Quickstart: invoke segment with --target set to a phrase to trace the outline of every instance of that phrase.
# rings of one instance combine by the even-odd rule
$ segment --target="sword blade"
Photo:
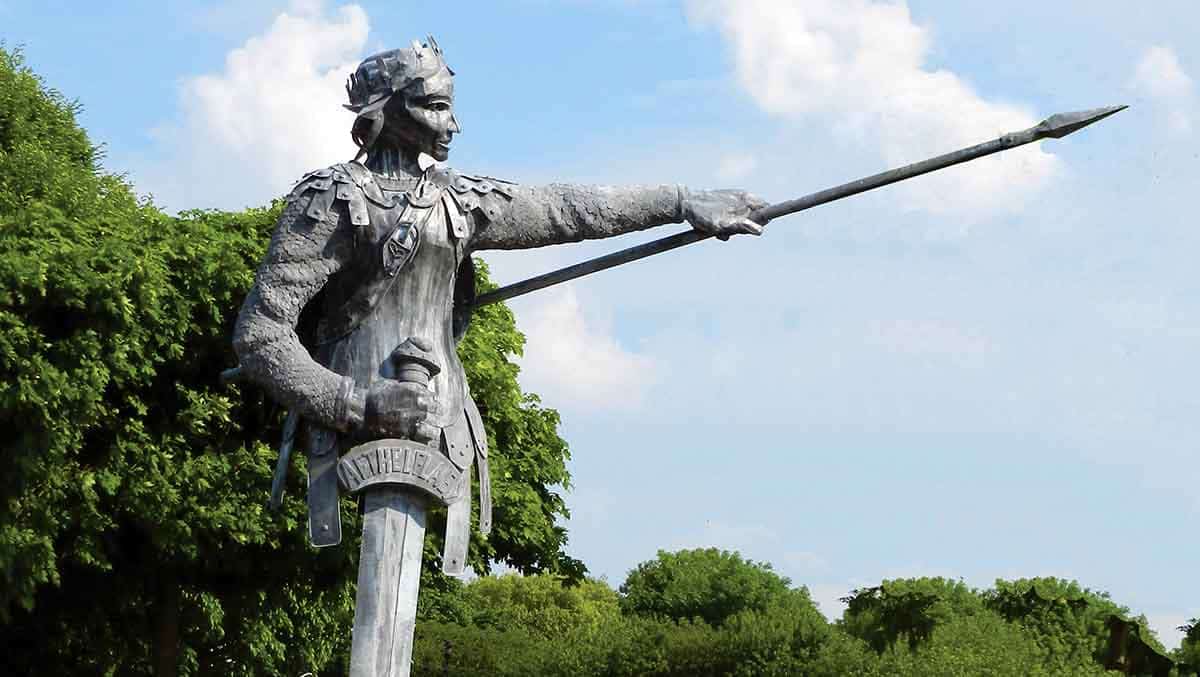
[[[350,677],[409,677],[413,648],[413,636],[419,588],[427,504],[425,497],[410,489],[396,486],[382,486],[367,490],[364,499],[363,529],[351,653]]]

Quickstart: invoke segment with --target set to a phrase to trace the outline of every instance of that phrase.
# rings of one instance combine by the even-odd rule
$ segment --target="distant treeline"
[[[304,458],[295,458],[281,511],[265,510],[282,413],[254,387],[223,387],[217,375],[233,364],[230,331],[282,204],[231,213],[204,209],[171,217],[100,165],[101,154],[75,120],[78,105],[48,87],[23,63],[21,52],[0,48],[0,459],[0,675],[344,675],[352,625],[359,524],[354,500],[344,503],[346,543],[317,552],[305,542]],[[846,615],[831,625],[806,593],[761,564],[715,549],[662,554],[637,568],[617,591],[586,577],[583,564],[565,554],[565,503],[557,488],[569,483],[558,415],[517,384],[514,358],[524,346],[510,311],[498,303],[480,311],[459,347],[472,392],[480,404],[491,443],[495,528],[487,538],[474,534],[470,565],[482,574],[497,560],[524,574],[459,583],[439,575],[443,512],[430,513],[417,635],[415,675],[1085,675],[1113,668],[1131,674],[1162,674],[1200,663],[1200,632],[1192,622],[1183,648],[1167,656],[1141,619],[1101,595],[1055,579],[1003,582],[984,592],[942,579],[884,581],[879,587],[848,591]],[[491,285],[481,265],[478,283],[485,291]]]
[[[1054,578],[997,581],[993,588],[975,591],[961,582],[937,578],[902,579],[848,592],[846,613],[835,623],[826,622],[803,587],[795,588],[764,564],[743,560],[739,555],[711,548],[660,554],[634,570],[617,591],[594,579],[573,586],[551,576],[483,578],[439,596],[418,626],[414,675],[710,676],[861,675],[877,676],[1002,675],[1084,676],[1113,674],[1168,675],[1192,674],[1200,654],[1200,628],[1193,624],[1181,649],[1168,654],[1139,617],[1100,594]]]

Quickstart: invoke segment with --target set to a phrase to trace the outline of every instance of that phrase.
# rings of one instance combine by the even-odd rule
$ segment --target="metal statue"
[[[350,673],[358,677],[408,674],[427,504],[434,500],[448,506],[443,569],[451,575],[464,573],[470,529],[472,467],[480,479],[480,531],[486,534],[491,526],[487,435],[455,349],[474,304],[473,251],[527,248],[612,236],[685,220],[703,233],[725,238],[738,233],[760,234],[763,228],[745,217],[766,204],[742,190],[694,191],[681,186],[609,187],[562,184],[527,186],[492,178],[460,174],[436,164],[421,169],[420,156],[447,161],[451,140],[461,129],[454,113],[454,74],[433,38],[372,56],[362,62],[348,82],[349,109],[357,114],[351,133],[360,150],[354,161],[310,172],[293,188],[236,324],[233,344],[241,363],[240,376],[258,384],[290,409],[278,471],[285,470],[294,440],[308,455],[309,538],[319,548],[341,542],[339,494],[363,491],[364,520]],[[302,311],[311,305],[317,320],[312,336],[303,341],[296,327]],[[272,501],[280,499],[282,472],[277,472]]]
[[[381,53],[365,59],[348,81],[349,109],[357,114],[350,133],[361,150],[353,161],[310,172],[293,188],[235,328],[234,345],[242,366],[224,374],[254,381],[289,408],[270,502],[278,506],[293,444],[299,444],[308,456],[309,538],[319,548],[341,542],[339,494],[362,492],[364,516],[351,663],[353,677],[409,675],[426,511],[431,500],[448,506],[443,569],[451,575],[464,574],[471,526],[471,469],[479,476],[479,530],[486,535],[492,525],[487,435],[455,349],[469,322],[471,309],[711,237],[761,233],[768,220],[1045,138],[1059,138],[1114,113],[1122,107],[1056,115],[1027,130],[772,206],[745,192],[734,190],[691,190],[682,186],[610,187],[563,184],[527,186],[487,177],[460,174],[444,167],[452,137],[462,131],[454,113],[454,76],[435,40]],[[472,254],[479,250],[528,248],[607,237],[686,220],[694,229],[517,283],[476,298]],[[304,341],[296,325],[306,307],[317,321]],[[437,162],[422,166],[422,155]]]

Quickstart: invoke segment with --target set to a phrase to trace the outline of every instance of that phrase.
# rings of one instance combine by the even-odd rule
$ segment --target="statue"
[[[360,149],[354,160],[308,173],[292,190],[235,327],[234,345],[242,367],[229,371],[258,384],[289,409],[271,500],[277,504],[293,441],[299,438],[308,458],[309,537],[316,547],[334,546],[341,541],[339,493],[363,492],[363,528],[351,663],[353,677],[408,676],[427,506],[433,500],[448,506],[443,569],[452,576],[464,573],[470,530],[472,468],[479,476],[479,529],[486,534],[491,526],[487,436],[456,352],[456,343],[466,330],[472,308],[714,236],[761,233],[768,220],[1045,138],[1059,138],[1122,109],[1117,107],[1054,115],[1035,127],[974,146],[772,206],[741,190],[691,190],[682,186],[606,187],[561,184],[526,186],[488,177],[460,174],[437,164],[447,160],[452,137],[461,131],[453,109],[453,74],[435,40],[364,59],[348,82],[349,109],[357,114],[350,133]],[[528,248],[607,237],[686,220],[694,229],[475,297],[472,253],[483,250]],[[317,320],[309,332],[296,327],[306,307]]]
[[[310,539],[318,548],[340,543],[339,491],[364,491],[364,529],[351,668],[352,675],[407,675],[427,501],[440,500],[448,509],[443,567],[448,574],[463,574],[470,528],[471,472],[474,466],[480,482],[480,530],[487,534],[491,523],[486,433],[456,352],[456,341],[466,330],[474,297],[474,251],[527,248],[612,236],[685,220],[704,233],[726,238],[737,233],[761,234],[763,227],[745,217],[766,204],[741,190],[697,191],[674,185],[617,188],[570,185],[524,186],[497,179],[461,174],[435,164],[422,168],[421,155],[445,162],[453,136],[461,131],[454,112],[454,76],[434,39],[425,43],[377,54],[363,61],[347,84],[351,110],[357,114],[351,133],[360,150],[354,161],[310,172],[292,189],[252,288],[239,314],[233,338],[243,377],[258,384],[306,422],[298,437],[308,456]],[[303,342],[296,327],[303,310],[312,304],[317,320],[313,335]]]

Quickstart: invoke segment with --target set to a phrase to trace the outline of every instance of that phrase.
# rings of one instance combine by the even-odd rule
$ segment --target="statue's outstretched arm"
[[[475,210],[477,227],[472,243],[472,249],[520,249],[609,237],[671,223],[691,222],[696,228],[723,237],[737,233],[760,233],[761,227],[744,219],[748,213],[766,203],[751,195],[737,190],[695,191],[676,185],[615,187],[566,184],[527,186],[509,184],[489,192],[479,200],[479,208]]]
[[[241,309],[235,326],[233,342],[245,376],[262,387],[277,401],[297,411],[307,419],[337,430],[347,430],[357,427],[363,420],[363,399],[354,395],[353,380],[325,368],[312,358],[296,333],[296,325],[303,308],[322,288],[330,277],[344,266],[351,253],[352,231],[346,209],[316,202],[332,200],[332,191],[311,190],[305,193],[302,186],[294,190],[277,224],[265,258],[257,272],[255,281]],[[312,218],[309,213],[320,214],[322,218]]]
[[[550,184],[541,186],[512,185],[506,187],[511,197],[503,207],[477,220],[478,227],[472,244],[474,249],[519,249],[608,237],[684,220],[681,204],[682,188],[673,185],[618,187],[563,184]],[[495,197],[492,202],[504,201],[504,197]]]

